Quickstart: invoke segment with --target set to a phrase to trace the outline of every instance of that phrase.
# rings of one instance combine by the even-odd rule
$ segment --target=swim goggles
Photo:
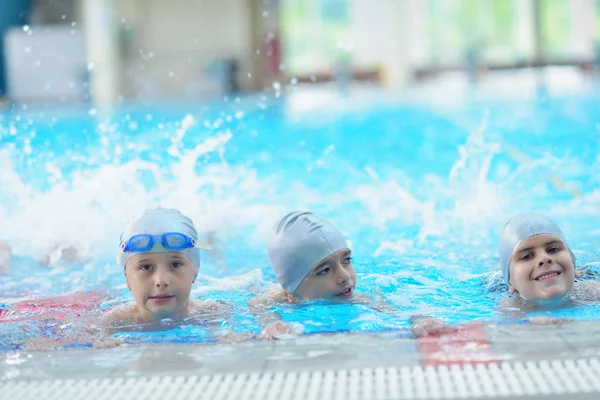
[[[157,243],[161,243],[164,249],[171,251],[179,251],[184,249],[197,247],[206,249],[211,247],[206,244],[195,240],[184,234],[176,232],[168,232],[161,235],[139,234],[133,236],[126,241],[121,243],[120,248],[122,252],[148,252]]]

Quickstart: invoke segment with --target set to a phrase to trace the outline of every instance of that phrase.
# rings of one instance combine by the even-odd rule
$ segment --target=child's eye
[[[551,247],[546,250],[550,253],[555,253],[561,251],[561,249],[562,248],[554,246],[556,247]]]
[[[152,269],[152,266],[150,265],[144,265],[139,269],[146,271],[148,271]]]
[[[345,258],[343,262],[345,263],[343,264],[351,264],[352,262],[352,257],[349,257]]]
[[[327,267],[325,268],[320,271],[315,274],[319,276],[325,275],[331,270],[329,269],[331,268]]]
[[[170,265],[174,268],[178,268],[181,267],[182,264],[177,262],[175,262]]]
[[[530,260],[532,258],[532,254],[531,253],[527,253],[523,255],[522,255],[519,260],[524,260],[522,261]]]

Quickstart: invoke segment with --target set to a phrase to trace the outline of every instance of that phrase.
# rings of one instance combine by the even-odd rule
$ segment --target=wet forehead
[[[181,260],[185,261],[186,257],[185,255],[179,252],[161,252],[159,253],[145,253],[137,254],[131,257],[128,261],[128,263],[151,262],[157,263],[166,262],[173,260]]]

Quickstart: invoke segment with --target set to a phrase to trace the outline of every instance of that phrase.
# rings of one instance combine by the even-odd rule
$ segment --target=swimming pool
[[[306,333],[408,329],[410,315],[429,314],[453,323],[481,320],[504,321],[506,317],[496,304],[505,294],[496,273],[496,238],[503,223],[515,212],[530,210],[548,213],[562,226],[581,265],[587,265],[592,277],[598,258],[599,214],[598,133],[600,129],[600,95],[588,94],[501,99],[477,98],[445,102],[400,100],[383,95],[352,93],[319,95],[254,96],[201,105],[175,103],[123,108],[109,115],[95,109],[59,110],[49,108],[8,110],[0,116],[0,184],[0,238],[9,242],[15,251],[10,270],[0,278],[0,307],[10,310],[13,302],[96,289],[108,292],[100,307],[105,309],[132,299],[114,257],[119,235],[127,220],[149,206],[175,207],[190,215],[205,237],[213,242],[213,250],[203,253],[203,264],[191,297],[219,299],[235,305],[235,315],[213,321],[218,330],[257,333],[261,328],[244,303],[274,283],[266,253],[266,238],[273,220],[289,209],[309,209],[331,219],[352,241],[359,292],[385,299],[398,310],[393,313],[377,312],[365,306],[319,302],[275,308],[286,321],[302,322]],[[129,342],[204,342],[213,340],[210,331],[201,326],[190,325],[153,333],[130,332],[118,334]],[[26,319],[4,323],[0,343],[3,349],[16,349],[15,341],[42,334],[46,327]],[[72,245],[80,250],[83,261],[41,267],[36,261],[58,243]],[[597,306],[585,306],[537,313],[598,320]]]

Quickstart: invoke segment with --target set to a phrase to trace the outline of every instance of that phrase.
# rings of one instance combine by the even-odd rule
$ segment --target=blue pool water
[[[106,291],[106,298],[92,314],[132,300],[114,258],[119,235],[127,220],[145,208],[159,205],[178,208],[193,219],[206,239],[213,241],[213,250],[204,252],[199,281],[195,284],[191,297],[221,300],[234,306],[234,315],[213,317],[211,329],[193,324],[153,333],[129,332],[118,334],[130,342],[200,342],[214,340],[214,330],[258,333],[261,327],[244,304],[256,294],[271,288],[275,281],[266,256],[266,239],[273,220],[290,209],[310,209],[333,221],[351,240],[359,290],[375,301],[383,298],[397,310],[385,313],[360,304],[316,302],[275,308],[285,321],[302,322],[305,332],[407,329],[411,315],[427,313],[453,323],[475,320],[506,320],[497,303],[506,296],[496,272],[496,240],[503,223],[514,213],[527,210],[548,213],[563,227],[579,262],[594,274],[600,257],[596,246],[600,238],[600,197],[599,166],[600,96],[594,95],[449,102],[411,102],[375,97],[366,99],[359,93],[348,96],[332,95],[329,101],[300,107],[294,97],[271,98],[257,96],[205,105],[175,104],[128,108],[107,115],[96,110],[12,109],[0,114],[0,239],[9,242],[14,251],[11,268],[0,278],[0,306],[10,310],[15,302],[95,289]],[[35,322],[33,317],[2,324],[0,347],[14,349],[16,341],[41,335],[49,326]],[[53,261],[49,267],[37,263],[58,244],[75,246],[83,259],[77,262]],[[552,315],[586,319],[600,317],[597,306],[590,305],[552,311]],[[70,316],[65,325],[77,326],[77,317]]]

